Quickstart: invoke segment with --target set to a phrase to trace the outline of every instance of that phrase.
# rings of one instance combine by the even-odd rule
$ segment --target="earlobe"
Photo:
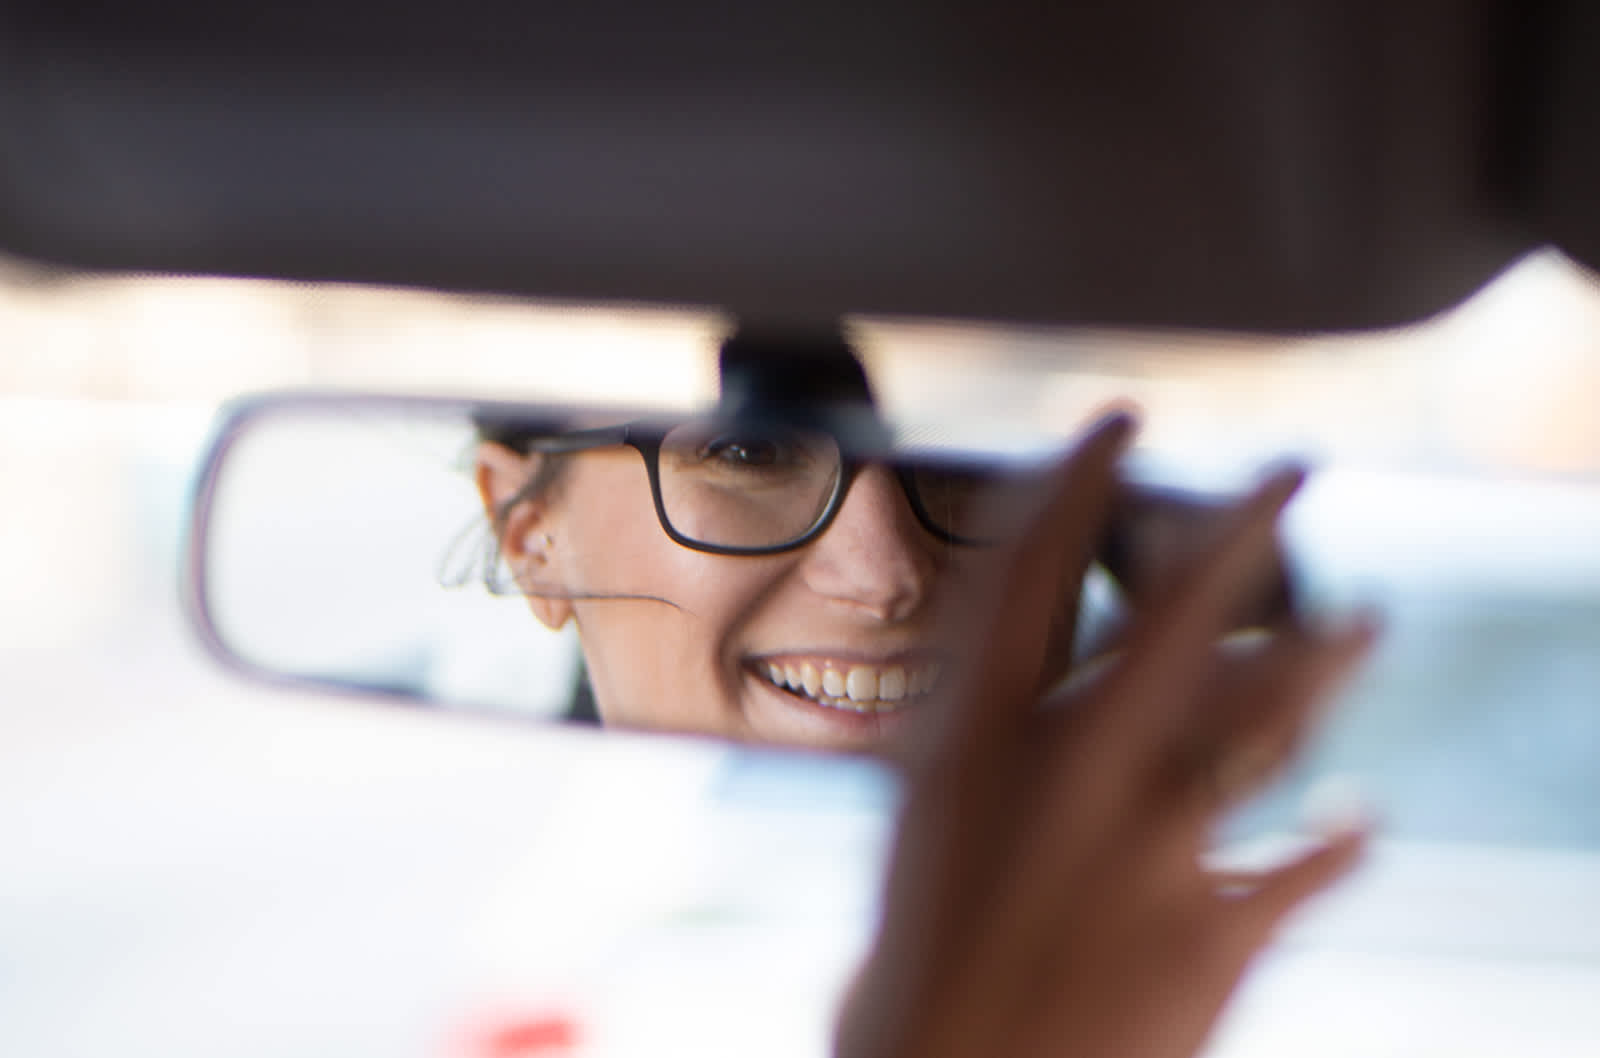
[[[565,580],[559,573],[561,556],[556,550],[556,541],[550,533],[534,524],[523,534],[518,551],[521,557],[514,565],[519,583],[523,585],[530,608],[537,619],[552,631],[559,631],[572,617],[572,606],[562,586]]]
[[[527,597],[534,616],[551,630],[560,630],[572,616],[571,603],[567,600],[554,523],[557,513],[549,496],[524,496],[527,485],[539,471],[538,456],[525,456],[495,442],[479,443],[476,454],[475,480],[484,510],[496,536],[500,553]]]
[[[528,599],[530,608],[536,618],[546,627],[552,631],[559,631],[573,618],[573,609],[569,599],[542,595],[530,595]]]

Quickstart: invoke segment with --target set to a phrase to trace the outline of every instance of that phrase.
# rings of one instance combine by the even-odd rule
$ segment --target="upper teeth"
[[[825,662],[820,669],[813,661],[796,663],[767,662],[765,670],[768,679],[777,686],[786,687],[825,704],[854,708],[861,711],[891,708],[905,698],[919,696],[930,691],[938,675],[940,665],[936,662],[909,667],[898,665],[879,666],[855,665],[842,669]]]

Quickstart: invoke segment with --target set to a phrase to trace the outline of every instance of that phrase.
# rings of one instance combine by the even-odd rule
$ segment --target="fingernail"
[[[1277,496],[1290,497],[1301,488],[1309,475],[1309,470],[1303,463],[1291,462],[1272,467],[1262,476],[1261,491]]]
[[[1356,642],[1373,642],[1382,630],[1382,616],[1376,609],[1363,608],[1352,612],[1324,613],[1306,615],[1305,628],[1313,638],[1323,643]]]
[[[1370,830],[1375,817],[1370,801],[1356,776],[1338,774],[1321,777],[1307,788],[1300,801],[1300,815],[1307,829],[1327,840]]]
[[[1105,436],[1120,445],[1126,445],[1137,430],[1139,423],[1137,416],[1129,410],[1120,408],[1110,412],[1101,418],[1091,430],[1092,434]]]

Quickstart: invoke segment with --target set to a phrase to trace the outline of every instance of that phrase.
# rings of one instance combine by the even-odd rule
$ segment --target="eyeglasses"
[[[856,474],[871,461],[848,455],[836,434],[820,429],[708,419],[668,426],[635,423],[523,440],[516,446],[529,453],[564,454],[620,445],[635,448],[644,460],[659,523],[670,538],[682,546],[712,554],[754,556],[776,554],[803,546],[823,533],[837,514]],[[891,465],[921,526],[941,541],[966,547],[994,544],[992,516],[994,502],[1005,502],[1005,493],[1037,486],[1035,475],[995,467],[897,458]]]

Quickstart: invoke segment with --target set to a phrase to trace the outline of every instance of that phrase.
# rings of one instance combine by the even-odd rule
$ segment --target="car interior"
[[[1591,1054],[1599,1040],[1600,922],[1600,546],[1600,6],[1573,0],[1300,0],[1096,5],[864,2],[394,5],[338,0],[302,10],[149,3],[79,10],[22,0],[0,4],[0,326],[11,333],[0,393],[14,467],[51,431],[86,438],[83,455],[15,475],[37,498],[129,443],[160,451],[120,479],[84,476],[84,496],[132,495],[134,547],[97,559],[78,518],[15,523],[19,552],[60,537],[62,579],[20,600],[7,634],[23,642],[47,592],[86,597],[140,564],[162,568],[159,590],[219,678],[163,728],[59,731],[61,757],[15,750],[13,814],[0,813],[18,868],[0,887],[0,945],[39,970],[0,1010],[21,1053],[199,1053],[225,1031],[248,1053],[562,1054],[823,1052],[826,1018],[869,925],[894,787],[871,761],[670,739],[594,737],[592,680],[573,629],[536,623],[484,496],[485,424],[538,439],[635,429],[662,527],[700,546],[758,549],[820,527],[802,519],[768,537],[718,534],[674,508],[671,431],[708,422],[823,437],[841,466],[885,460],[930,532],[948,531],[928,481],[1029,472],[1108,407],[1138,408],[1144,428],[1127,468],[1148,502],[1099,553],[1080,605],[1085,641],[1118,628],[1144,574],[1203,535],[1206,513],[1286,455],[1315,469],[1284,521],[1273,607],[1382,610],[1389,636],[1298,764],[1227,820],[1216,856],[1241,867],[1280,858],[1306,813],[1375,804],[1386,836],[1372,867],[1288,929],[1238,998],[1208,1055]],[[137,824],[112,809],[140,803],[141,753],[191,723],[226,747],[211,774],[201,733]],[[195,413],[127,439],[104,406],[35,400],[30,388],[130,403],[188,392]],[[714,986],[743,999],[709,1037],[686,1002]],[[5,695],[16,746],[36,744],[28,704],[54,671]],[[232,692],[265,708],[196,720]],[[607,1023],[584,1051],[561,1025]],[[45,354],[91,366],[70,387]],[[760,983],[741,967],[787,952]],[[105,699],[131,686],[106,663]],[[515,845],[527,803],[534,851]]]

